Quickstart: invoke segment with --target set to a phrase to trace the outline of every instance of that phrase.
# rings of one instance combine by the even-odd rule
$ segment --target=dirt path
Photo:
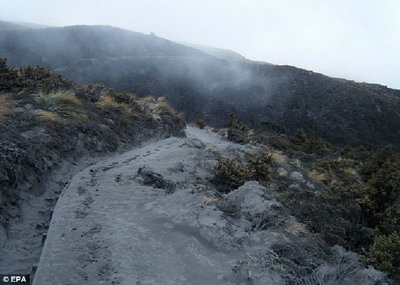
[[[187,138],[171,138],[162,140],[125,153],[89,167],[75,176],[63,191],[56,207],[34,281],[34,285],[61,284],[225,284],[286,284],[288,280],[310,284],[372,284],[381,277],[377,272],[358,267],[356,255],[338,248],[332,254],[331,263],[327,263],[316,253],[306,251],[300,245],[297,249],[293,241],[303,241],[309,235],[303,227],[293,231],[300,226],[294,217],[290,215],[268,190],[257,182],[247,182],[242,186],[226,195],[220,195],[211,182],[217,157],[216,152],[239,159],[248,151],[256,151],[257,147],[234,144],[226,141],[215,133],[188,127]],[[308,259],[321,265],[307,276],[296,274],[295,267],[283,267],[286,261],[296,255],[304,261],[304,267]],[[282,249],[291,249],[287,257],[281,257],[272,249],[273,245],[282,245]],[[257,230],[260,217],[272,225],[280,225]],[[336,255],[339,260],[346,260],[337,265]],[[232,208],[237,214],[232,217]],[[311,238],[308,245],[314,245]],[[277,223],[276,219],[285,223]]]
[[[3,247],[0,248],[0,264],[1,272],[6,273],[12,273],[29,274],[34,271],[38,263],[43,246],[43,242],[49,227],[52,214],[58,198],[62,190],[68,183],[72,176],[88,166],[100,160],[100,158],[93,158],[77,163],[66,163],[56,169],[49,179],[35,189],[34,193],[21,193],[23,201],[21,208],[21,218],[17,221],[13,221],[7,232],[7,239]]]
[[[187,132],[188,138],[169,138],[129,152],[88,168],[74,177],[69,185],[63,192],[57,205],[35,279],[35,284],[201,284],[228,283],[247,276],[233,276],[232,270],[238,257],[243,254],[241,250],[229,250],[211,242],[200,233],[198,228],[180,220],[194,218],[183,205],[189,199],[193,199],[200,206],[203,194],[195,193],[202,187],[207,187],[208,181],[212,176],[211,170],[215,160],[214,154],[205,149],[205,145],[222,148],[229,147],[229,143],[221,141],[218,136],[189,127]],[[172,186],[176,192],[172,195],[167,195],[165,190],[146,184],[142,177],[137,175],[139,168],[145,167],[153,170]],[[200,223],[208,224],[227,223],[219,214],[214,214],[215,210],[211,210]],[[179,205],[174,210],[165,208],[173,205],[173,201],[169,198],[175,196]],[[192,194],[178,194],[187,192],[192,190]]]
[[[68,184],[74,175],[90,166],[115,156],[115,154],[105,153],[95,156],[83,158],[77,161],[66,161],[47,175],[47,178],[31,192],[21,192],[21,198],[22,202],[21,207],[21,214],[18,220],[12,220],[6,234],[5,243],[0,248],[0,273],[7,273],[30,274],[33,276],[36,270],[47,234],[52,216],[57,202],[61,192]]]

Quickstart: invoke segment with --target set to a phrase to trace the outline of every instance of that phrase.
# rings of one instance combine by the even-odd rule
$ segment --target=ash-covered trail
[[[228,194],[219,194],[211,181],[214,175],[213,170],[220,154],[243,161],[247,151],[259,152],[256,146],[234,144],[209,131],[187,127],[186,138],[171,137],[125,153],[89,167],[75,176],[64,190],[57,203],[34,281],[34,285],[61,284],[286,284],[288,280],[309,282],[303,284],[375,284],[370,271],[357,267],[354,256],[338,248],[333,250],[332,259],[322,261],[318,252],[304,252],[304,257],[299,249],[292,245],[294,240],[310,240],[309,245],[313,246],[310,235],[284,208],[267,189],[256,182],[248,182]],[[277,254],[277,246],[272,251],[271,246],[280,244],[289,251],[287,259],[296,256],[322,264],[307,276],[286,269],[283,257]],[[256,228],[260,223],[265,221],[272,226],[266,228]],[[340,267],[336,261],[336,254],[341,261]]]
[[[216,157],[208,147],[215,147],[223,151],[236,148],[230,143],[222,140],[215,134],[189,127],[187,128],[187,138],[169,138],[117,156],[109,160],[92,166],[75,176],[61,195],[56,207],[35,278],[35,284],[207,284],[237,282],[241,279],[246,280],[247,275],[233,274],[232,268],[243,253],[240,249],[232,250],[233,244],[225,237],[217,235],[218,229],[227,227],[227,222],[214,207],[206,207],[202,201],[209,186]],[[215,242],[210,241],[214,234]]]

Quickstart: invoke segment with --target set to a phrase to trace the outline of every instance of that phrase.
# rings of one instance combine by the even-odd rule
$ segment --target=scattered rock
[[[164,179],[162,175],[154,172],[153,170],[147,167],[142,167],[137,171],[137,175],[140,179],[142,184],[148,186],[152,186],[156,188],[165,189],[166,193],[169,194],[173,193],[175,190],[176,186],[172,181]]]
[[[289,222],[293,224],[293,218],[289,215],[281,204],[271,195],[266,193],[268,190],[257,182],[251,181],[244,184],[244,185],[226,195],[225,196],[227,200],[238,207],[243,218],[251,222],[252,226],[252,230],[263,230],[271,227],[278,228],[286,226]]]
[[[290,174],[290,178],[296,181],[304,183],[302,182],[305,182],[305,180],[303,176],[300,172],[296,171],[294,171]]]
[[[273,205],[280,206],[280,204],[270,195],[266,193],[266,188],[255,181],[249,181],[237,189],[225,195],[225,198],[230,201],[236,205],[241,208],[241,212],[247,219],[252,219],[263,214],[270,209]]]

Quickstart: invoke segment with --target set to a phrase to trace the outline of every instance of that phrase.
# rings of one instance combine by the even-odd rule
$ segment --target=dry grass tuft
[[[216,204],[219,200],[218,198],[212,197],[204,197],[203,196],[202,201],[205,205]]]
[[[40,93],[38,94],[39,98],[39,100],[46,100],[48,101],[45,103],[51,104],[50,100],[59,105],[65,105],[78,107],[82,107],[83,105],[83,101],[82,101],[77,97],[76,96],[74,92],[67,90],[69,91],[60,91],[48,93]]]
[[[158,116],[159,115],[172,115],[177,117],[181,119],[185,118],[184,114],[178,112],[170,105],[165,97],[160,97],[156,99],[151,96],[147,96],[140,99],[139,104],[142,108],[148,112],[149,112]]]
[[[153,97],[149,95],[147,96],[146,96],[140,99],[140,101],[144,102],[145,103],[155,103],[156,101],[157,100]]]
[[[128,115],[132,112],[128,104],[124,103],[120,103],[115,100],[115,98],[108,96],[101,96],[99,101],[97,103],[98,107],[106,111],[121,115]]]
[[[208,146],[207,148],[206,146],[206,150],[210,152],[218,158],[222,157],[223,154],[222,153],[218,148],[212,146]]]
[[[332,179],[328,173],[319,171],[317,170],[311,170],[313,171],[309,172],[309,175],[312,179],[313,180],[320,182],[325,183],[329,182],[330,179]]]
[[[152,106],[154,109],[154,106],[157,102],[155,98],[151,96],[148,96],[140,98],[138,102],[141,107],[145,109],[150,108],[151,110]]]
[[[174,115],[178,115],[178,112],[170,105],[165,97],[159,97],[157,100],[157,109],[161,111],[161,112],[168,113]]]
[[[84,105],[83,101],[76,97],[74,92],[70,91],[56,91],[58,92],[44,93],[40,93],[37,95],[38,107],[44,111],[38,112],[35,116],[35,118],[45,118],[49,119],[51,118],[55,119],[56,117],[61,118],[70,118],[78,120],[83,120],[88,119],[86,115],[79,112]]]
[[[34,114],[34,118],[39,121],[57,122],[61,121],[60,120],[60,117],[55,113],[54,112],[44,111],[42,110]]]

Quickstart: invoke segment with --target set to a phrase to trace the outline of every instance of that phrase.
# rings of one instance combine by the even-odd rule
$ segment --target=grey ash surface
[[[55,210],[34,282],[35,285],[56,284],[286,284],[304,279],[309,284],[372,284],[383,278],[382,274],[372,269],[365,269],[359,264],[357,256],[337,247],[320,254],[312,236],[284,208],[267,189],[256,182],[248,182],[238,189],[226,195],[219,195],[211,182],[213,175],[213,167],[217,160],[215,149],[227,156],[240,158],[246,150],[258,151],[255,146],[232,144],[211,132],[187,127],[187,138],[168,138],[125,153],[89,167],[75,176],[64,190],[56,206]],[[299,277],[300,269],[294,265],[287,267],[294,251],[298,253],[296,257],[303,262],[305,268],[314,262],[318,266]],[[261,227],[265,218],[272,222],[266,226]],[[233,206],[238,211],[229,212],[227,205]],[[314,253],[307,252],[313,247]]]

